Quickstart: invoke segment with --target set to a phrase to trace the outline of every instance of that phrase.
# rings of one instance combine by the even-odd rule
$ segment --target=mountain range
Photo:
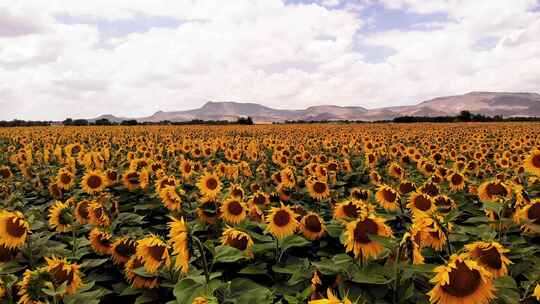
[[[450,116],[459,114],[462,110],[467,110],[473,113],[491,116],[500,115],[504,117],[540,117],[540,95],[536,93],[484,92],[471,92],[466,94],[453,96],[441,97],[421,102],[415,105],[386,107],[369,109],[358,106],[345,106],[327,105],[313,106],[300,110],[273,109],[256,103],[218,102],[209,101],[200,108],[182,111],[159,111],[150,116],[133,118],[119,117],[108,114],[90,120],[106,119],[110,121],[119,122],[123,120],[134,119],[141,122],[177,121],[204,120],[226,120],[233,121],[240,117],[250,116],[256,123],[266,123],[296,120],[312,121],[327,120],[358,120],[367,121],[388,120],[402,116]]]

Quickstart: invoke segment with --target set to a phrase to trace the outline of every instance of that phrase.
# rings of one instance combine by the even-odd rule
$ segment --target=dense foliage
[[[251,126],[111,126],[0,128],[0,298],[9,303],[196,303],[309,303],[313,304],[346,303],[533,303],[540,298],[540,184],[540,125],[528,123],[466,124],[257,125]]]

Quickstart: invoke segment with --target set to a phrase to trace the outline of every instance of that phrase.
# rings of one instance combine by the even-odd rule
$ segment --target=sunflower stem
[[[398,245],[397,248],[396,253],[395,272],[395,279],[393,289],[393,303],[396,304],[397,302],[398,285],[399,285],[401,271],[400,266],[400,265],[401,245]]]
[[[28,237],[27,247],[28,249],[28,254],[30,265],[30,267],[33,267],[34,263],[32,248],[32,238],[30,234]]]
[[[275,254],[276,264],[279,263],[280,257],[281,259],[279,244],[279,239],[276,237],[274,237],[275,241],[276,241],[275,243],[276,247],[275,250]]]
[[[200,239],[195,236],[193,236],[193,239],[199,250],[202,258],[203,266],[205,275],[206,285],[208,286],[209,281],[210,281],[208,265],[206,257],[204,250],[204,247]]]
[[[77,247],[78,243],[77,245],[76,229],[75,227],[72,227],[72,256],[73,260],[76,260]]]

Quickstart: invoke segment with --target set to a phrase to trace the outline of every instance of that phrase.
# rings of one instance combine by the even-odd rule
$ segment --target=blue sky
[[[91,117],[106,113],[127,117],[146,116],[160,110],[168,111],[195,108],[210,100],[223,101],[255,102],[274,107],[299,109],[314,105],[331,104],[349,106],[379,107],[412,104],[438,96],[461,94],[471,91],[521,91],[540,92],[540,0],[534,0],[265,0],[100,0],[86,1],[72,0],[38,1],[0,0],[0,78],[9,80],[0,83],[0,119],[62,119],[66,117]]]

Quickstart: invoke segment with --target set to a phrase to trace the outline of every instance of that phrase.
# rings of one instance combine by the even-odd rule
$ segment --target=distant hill
[[[129,119],[135,119],[142,122],[157,122],[165,120],[174,121],[188,121],[197,119],[204,120],[235,120],[240,117],[249,116],[258,123],[282,122],[288,120],[303,120],[307,121],[330,120],[361,120],[365,121],[388,120],[401,116],[433,116],[456,115],[465,109],[473,113],[491,116],[500,115],[504,117],[529,116],[540,117],[540,95],[536,93],[479,92],[471,92],[463,95],[441,97],[421,102],[416,105],[367,109],[359,106],[349,107],[344,107],[332,105],[312,106],[302,110],[293,110],[275,109],[255,103],[223,102],[208,102],[200,108],[191,110],[167,112],[159,111],[148,117],[130,118],[117,117],[109,114],[100,116],[90,120],[93,121],[104,118],[116,122]]]

